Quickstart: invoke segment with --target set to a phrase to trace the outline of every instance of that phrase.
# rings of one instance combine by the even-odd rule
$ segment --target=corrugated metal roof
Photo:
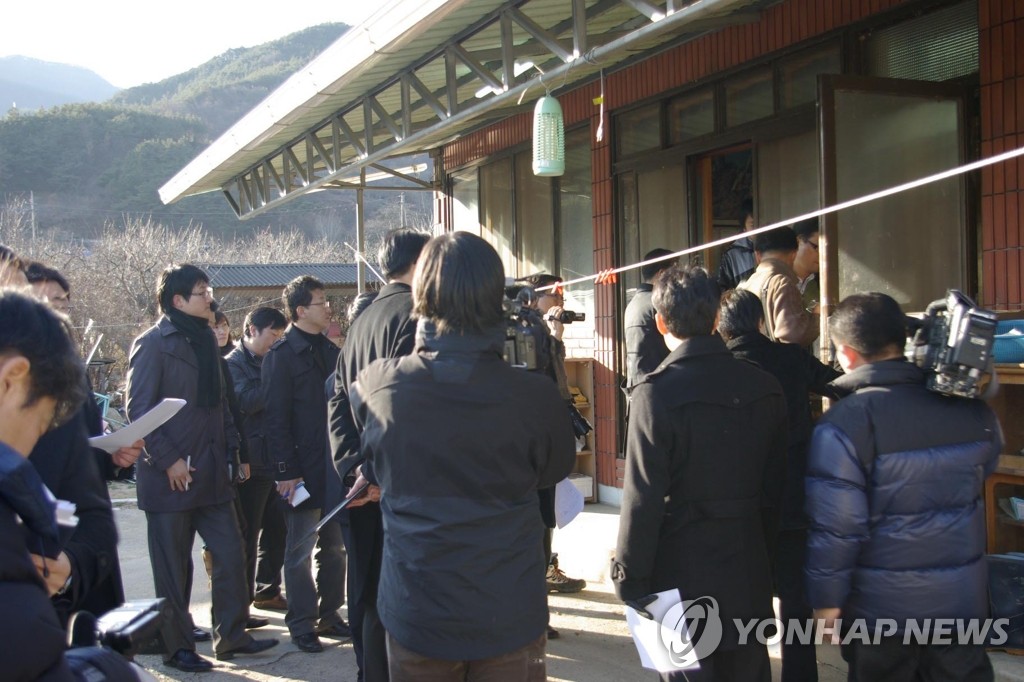
[[[322,281],[327,287],[344,286],[355,286],[357,282],[357,265],[349,263],[303,263],[301,264],[219,264],[207,265],[203,268],[211,280],[210,284],[215,290],[219,288],[283,288],[287,283],[300,276],[310,275]]]
[[[543,87],[561,89],[593,77],[598,71],[651,52],[671,42],[691,38],[729,23],[755,20],[758,9],[770,0],[417,0],[392,0],[367,22],[351,30],[255,108],[159,190],[165,204],[189,195],[222,190],[244,218],[319,187],[328,187],[365,166],[395,155],[436,148],[469,130],[503,118],[522,108],[521,100],[529,90],[532,99],[542,91],[535,72],[524,72],[500,89],[480,88],[479,72],[490,72],[491,82],[502,77],[496,65],[513,56],[532,59],[547,72]],[[576,7],[586,7],[585,52],[568,58],[532,56],[559,41],[573,43],[572,22]],[[548,35],[547,42],[531,37],[522,27],[529,24]],[[429,91],[430,99],[408,89],[410,80]],[[476,60],[476,71],[465,58]],[[519,23],[505,20],[511,13]],[[415,102],[403,104],[411,95]]]

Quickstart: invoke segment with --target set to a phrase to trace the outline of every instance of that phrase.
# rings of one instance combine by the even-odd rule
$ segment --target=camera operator
[[[564,299],[561,288],[557,286],[563,279],[559,276],[543,273],[538,273],[517,280],[527,284],[535,289],[555,286],[539,292],[533,304],[547,323],[551,333],[550,372],[557,384],[560,395],[567,404],[573,403],[564,366],[566,353],[562,337],[564,330],[564,319],[571,319],[575,314],[564,309]],[[586,586],[586,580],[569,578],[559,567],[557,554],[552,551],[553,531],[556,525],[554,508],[555,502],[554,488],[540,490],[541,515],[545,525],[544,548],[548,564],[546,580],[549,592],[574,593],[582,591]],[[549,626],[548,637],[554,639],[559,637],[559,632]]]
[[[449,680],[483,679],[544,680],[547,614],[536,497],[536,489],[552,486],[568,474],[575,460],[571,429],[558,391],[547,378],[510,367],[502,358],[505,336],[503,269],[496,251],[481,238],[462,231],[430,239],[419,258],[413,285],[414,316],[418,319],[414,354],[375,362],[361,372],[349,395],[355,420],[361,427],[361,448],[381,490],[380,505],[386,530],[377,607],[388,638],[388,663],[392,682],[414,679]]]
[[[993,680],[993,672],[983,644],[944,641],[933,645],[904,635],[924,619],[985,619],[989,613],[982,482],[994,470],[1004,440],[995,414],[982,400],[945,396],[927,389],[928,372],[904,359],[905,317],[896,301],[882,293],[850,295],[839,304],[829,321],[830,334],[845,374],[831,384],[848,395],[823,415],[812,436],[806,483],[808,515],[811,521],[806,572],[808,597],[816,618],[832,628],[839,617],[844,625],[860,619],[875,636],[870,643],[854,637],[841,648],[852,681],[891,679]],[[883,638],[874,627],[881,621],[896,625],[895,633],[882,626]]]

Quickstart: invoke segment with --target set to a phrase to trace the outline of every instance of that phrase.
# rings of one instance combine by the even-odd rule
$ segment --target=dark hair
[[[358,294],[351,303],[346,312],[347,319],[350,324],[377,298],[378,291],[367,291]]]
[[[796,251],[798,247],[796,235],[792,228],[785,226],[761,233],[757,235],[754,240],[754,250],[759,253]]]
[[[675,264],[676,259],[667,259],[642,266],[640,272],[641,280],[646,283],[652,282],[655,276],[660,272]],[[654,258],[671,255],[673,252],[667,249],[661,248],[657,248],[648,252],[643,258],[644,261],[650,260]]]
[[[42,398],[51,398],[57,401],[54,424],[61,423],[79,408],[85,397],[84,368],[73,344],[68,322],[46,305],[24,294],[9,289],[0,291],[0,357],[21,356],[29,360],[31,377],[28,397],[24,407],[30,407]]]
[[[816,218],[811,218],[796,223],[791,227],[797,237],[797,238],[803,241],[808,241],[811,236],[820,232],[819,220]]]
[[[378,264],[385,277],[389,280],[404,274],[415,264],[424,246],[430,239],[430,235],[410,228],[399,228],[388,231],[385,236],[377,254]]]
[[[20,272],[24,272],[25,268],[25,264],[12,249],[0,243],[0,275],[7,269],[13,269]]]
[[[255,327],[258,333],[263,331],[267,328],[278,329],[284,329],[287,325],[287,320],[283,314],[277,309],[270,307],[259,307],[249,312],[244,321],[243,334],[248,337],[250,327]]]
[[[754,203],[752,197],[748,197],[742,201],[740,205],[740,209],[738,221],[741,229],[743,228],[747,217],[754,218]]]
[[[829,328],[832,341],[836,344],[848,346],[859,352],[866,360],[871,361],[894,352],[901,352],[906,342],[906,318],[898,303],[891,297],[882,293],[873,292],[853,294],[844,299],[836,308],[829,320]]]
[[[219,310],[215,310],[214,313],[215,324],[218,325],[225,321],[230,327],[230,321],[226,314]]]
[[[702,267],[691,265],[680,266],[676,265],[663,271],[655,278],[652,302],[656,310],[664,319],[667,328],[677,339],[710,335],[713,330],[720,297],[720,288],[716,281]]]
[[[426,244],[417,269],[413,285],[414,315],[434,322],[439,332],[480,333],[498,326],[503,319],[502,306],[504,295],[504,272],[501,260],[494,248],[484,240],[468,232],[458,231],[433,238]]]
[[[25,270],[25,274],[28,281],[31,284],[43,283],[49,281],[56,283],[66,293],[70,293],[70,285],[66,278],[58,271],[39,262],[33,261],[26,266]]]
[[[754,293],[741,289],[732,289],[723,293],[719,304],[717,330],[724,340],[729,340],[750,333],[759,333],[759,325],[763,318],[763,309],[761,301]]]
[[[174,309],[173,301],[174,295],[180,295],[186,299],[190,297],[196,284],[201,282],[208,285],[210,281],[206,273],[195,265],[186,263],[168,266],[159,276],[157,286],[157,297],[161,310],[166,313]]]
[[[562,277],[556,275],[545,273],[537,273],[514,280],[517,282],[522,282],[527,284],[531,287],[535,289],[542,287],[548,287],[563,281]]]
[[[324,284],[318,279],[310,275],[304,275],[294,279],[286,285],[282,293],[282,302],[290,317],[293,322],[298,321],[297,308],[301,306],[309,306],[312,301],[314,290],[325,290]]]

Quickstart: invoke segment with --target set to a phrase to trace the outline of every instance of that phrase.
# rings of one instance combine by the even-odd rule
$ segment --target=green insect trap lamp
[[[532,169],[535,176],[562,176],[565,170],[565,147],[563,113],[558,100],[548,94],[539,99],[534,109],[533,128],[533,156]]]

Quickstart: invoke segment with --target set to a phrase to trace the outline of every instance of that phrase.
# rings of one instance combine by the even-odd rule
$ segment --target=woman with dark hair
[[[218,310],[214,311],[215,320],[213,325],[213,329],[217,340],[217,345],[221,356],[225,356],[234,349],[234,341],[232,337],[230,321],[224,312]]]
[[[572,431],[556,385],[546,377],[513,368],[502,359],[505,327],[502,309],[504,278],[500,257],[488,243],[471,233],[457,232],[433,238],[420,255],[413,285],[414,314],[417,318],[416,351],[410,356],[377,361],[362,371],[350,397],[353,413],[361,429],[361,446],[381,492],[380,505],[386,529],[377,607],[387,634],[388,665],[392,682],[414,679],[473,679],[544,680],[547,619],[545,569],[541,547],[543,528],[537,521],[537,489],[555,485],[569,473],[575,460]]]

